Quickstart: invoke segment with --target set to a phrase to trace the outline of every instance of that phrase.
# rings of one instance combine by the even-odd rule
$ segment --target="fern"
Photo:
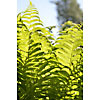
[[[60,35],[53,45],[51,40],[55,40],[52,35],[51,31],[44,27],[42,22],[38,14],[39,14],[37,10],[34,5],[33,6],[31,1],[30,4],[27,9],[23,12],[18,14],[17,19],[17,69],[18,77],[17,81],[18,87],[18,100],[82,100],[82,90],[83,90],[82,86],[83,78],[82,80],[83,70],[83,50],[82,45],[83,47],[83,42],[82,38],[83,32],[81,28],[81,25],[77,25],[71,22],[67,22],[64,24],[64,28],[62,28],[59,32]],[[70,27],[66,27],[69,25],[70,23]]]
[[[70,78],[71,83],[70,84],[70,88],[72,88],[70,92],[67,93],[71,95],[72,95],[72,93],[74,94],[73,97],[74,95],[73,99],[75,99],[75,100],[79,98],[79,100],[82,100],[82,88],[83,90],[82,86],[83,84],[82,82],[83,78],[82,80],[83,74],[83,62],[82,64],[83,60],[83,33],[82,28],[81,30],[82,25],[77,25],[69,21],[65,23],[64,26],[72,26],[70,27],[64,27],[66,28],[60,31],[60,35],[56,41],[55,43],[56,43],[55,47],[59,49],[56,49],[55,53],[56,53],[59,63],[60,61],[64,66],[68,66],[71,69],[72,73],[69,73],[71,80]],[[79,96],[76,95],[78,94]]]

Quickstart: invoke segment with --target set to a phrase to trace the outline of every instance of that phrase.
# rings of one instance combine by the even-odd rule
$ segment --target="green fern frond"
[[[17,68],[17,72],[18,76],[17,80],[18,88],[18,100],[82,100],[82,94],[83,86],[82,88],[83,82],[83,46],[83,32],[80,25],[75,24],[71,22],[67,22],[64,24],[64,28],[63,28],[59,31],[60,35],[53,45],[49,39],[53,40],[52,35],[48,29],[44,27],[42,22],[39,17],[38,12],[34,5],[33,5],[31,1],[30,0],[30,4],[27,9],[23,12],[18,14],[17,19]]]

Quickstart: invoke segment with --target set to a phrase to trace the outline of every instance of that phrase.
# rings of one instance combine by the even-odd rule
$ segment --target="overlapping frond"
[[[60,36],[58,38],[55,43],[55,47],[57,48],[55,51],[55,53],[57,57],[59,62],[61,62],[64,66],[68,66],[71,70],[73,72],[68,75],[73,79],[70,79],[71,82],[70,87],[70,88],[74,88],[69,92],[68,91],[69,95],[72,95],[72,93],[74,97],[72,98],[75,99],[82,100],[82,95],[83,91],[82,93],[83,80],[82,82],[83,78],[83,30],[81,29],[82,27],[82,25],[78,25],[73,23],[69,21],[70,22],[66,22],[64,25],[65,29],[64,27],[63,30],[60,31]]]
[[[60,61],[65,65],[70,66],[70,65],[73,61],[73,64],[75,60],[75,56],[77,61],[78,60],[78,56],[80,58],[78,55],[80,55],[81,51],[82,53],[83,45],[83,32],[81,28],[82,25],[73,24],[73,23],[69,21],[70,22],[66,22],[65,24],[66,28],[65,29],[60,31],[60,35],[56,41],[55,43],[55,47],[59,49],[56,50],[56,53]],[[69,23],[71,27],[68,28],[67,26],[69,25]]]
[[[82,35],[83,35],[82,31],[81,26],[71,23],[70,24],[71,27],[66,27],[62,30],[60,31],[60,35],[53,46],[50,40],[52,36],[52,34],[44,27],[42,22],[39,17],[38,12],[34,6],[30,1],[30,4],[28,8],[23,12],[18,14],[17,19],[17,67],[18,77],[17,81],[18,85],[18,100],[82,100],[82,78],[83,72],[82,74],[83,68],[82,60],[83,52],[82,48],[83,44]],[[70,22],[68,22],[64,24],[66,25]]]

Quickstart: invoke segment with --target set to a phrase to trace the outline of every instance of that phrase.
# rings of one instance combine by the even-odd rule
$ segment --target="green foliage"
[[[53,34],[46,28],[44,27],[42,22],[39,17],[37,9],[33,6],[31,2],[28,8],[23,12],[18,14],[17,19],[17,70],[18,76],[17,80],[18,88],[18,100],[82,100],[83,90],[83,36],[82,38],[83,34],[82,28],[81,30],[82,25],[78,25],[73,23],[69,21],[65,23],[59,32],[59,36],[56,40],[53,38]],[[52,45],[52,41],[53,39],[54,43]],[[71,27],[66,27],[66,26],[70,26]]]
[[[61,25],[62,24],[67,21],[69,21],[69,20],[74,22],[75,23],[81,23],[79,22],[83,21],[83,13],[79,6],[79,3],[78,5],[77,0],[52,0],[56,5],[58,16],[57,15],[58,21]]]

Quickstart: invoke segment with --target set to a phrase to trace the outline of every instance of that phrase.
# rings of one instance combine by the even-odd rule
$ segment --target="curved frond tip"
[[[32,5],[32,4],[31,0],[29,0],[30,4],[31,7]]]

